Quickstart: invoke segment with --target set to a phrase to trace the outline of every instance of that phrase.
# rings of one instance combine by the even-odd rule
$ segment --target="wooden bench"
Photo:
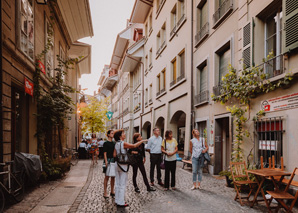
[[[183,168],[182,166],[183,170],[186,164],[189,168],[190,167],[192,166],[192,161],[190,160],[182,159],[183,164]]]

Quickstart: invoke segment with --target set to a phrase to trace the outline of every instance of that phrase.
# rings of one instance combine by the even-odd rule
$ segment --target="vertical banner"
[[[33,83],[31,83],[26,77],[25,80],[25,92],[30,95],[33,96],[33,91],[34,87]]]

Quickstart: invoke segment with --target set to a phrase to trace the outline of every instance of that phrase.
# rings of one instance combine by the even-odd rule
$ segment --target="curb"
[[[84,186],[81,190],[74,202],[71,206],[69,210],[68,209],[68,213],[73,213],[77,212],[77,210],[81,202],[82,201],[89,186],[93,177],[93,173],[94,167],[91,163],[90,168],[87,180]]]

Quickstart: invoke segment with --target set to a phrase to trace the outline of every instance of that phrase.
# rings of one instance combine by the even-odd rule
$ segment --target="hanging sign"
[[[46,72],[44,64],[39,60],[36,62],[38,62],[38,66],[40,69],[42,73],[46,74]]]
[[[108,119],[111,120],[112,116],[113,116],[113,112],[109,111],[106,113]]]
[[[292,94],[286,95],[270,99],[266,100],[264,100],[261,104],[261,108],[266,112],[270,112],[284,110],[295,108],[297,108],[298,106],[298,93],[294,93]]]
[[[30,95],[33,96],[33,91],[34,87],[33,83],[31,83],[26,77],[25,80],[25,92]]]

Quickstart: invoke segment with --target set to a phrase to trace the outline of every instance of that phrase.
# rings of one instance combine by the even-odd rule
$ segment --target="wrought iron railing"
[[[256,67],[262,69],[263,73],[267,74],[266,75],[266,79],[267,79],[283,74],[285,72],[283,59],[283,55],[280,55],[268,60],[262,64]]]
[[[183,14],[177,23],[177,27],[179,27],[185,19],[186,15],[185,17],[185,14]]]
[[[197,33],[195,37],[195,41],[197,45],[200,41],[201,41],[207,36],[209,35],[209,22],[208,22],[204,24]]]
[[[123,117],[124,116],[129,113],[129,109],[127,108],[123,111],[122,115],[123,113]]]
[[[201,92],[195,96],[195,104],[200,104],[206,102],[210,101],[209,100],[209,90],[204,90],[206,91]]]
[[[157,13],[159,13],[162,7],[166,0],[160,0],[160,2],[157,9]]]
[[[174,79],[174,80],[170,82],[170,87],[171,87],[177,83],[177,79]]]
[[[181,80],[185,78],[185,74],[186,73],[182,72],[179,77],[178,76],[175,80],[174,78],[172,82],[170,82],[170,87],[174,86],[175,84],[180,82]]]
[[[170,37],[171,37],[175,34],[176,30],[176,25],[174,25],[174,26],[170,33]]]
[[[223,17],[229,12],[233,10],[233,0],[225,0],[219,7],[215,12],[213,15],[214,26],[215,25],[216,25],[221,18]]]

